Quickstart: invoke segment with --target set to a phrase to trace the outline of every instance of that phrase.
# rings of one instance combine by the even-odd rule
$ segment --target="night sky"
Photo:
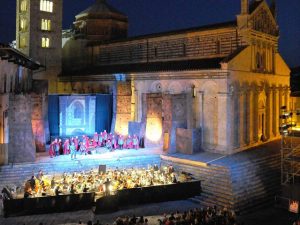
[[[240,0],[147,0],[107,0],[110,4],[128,16],[129,20],[129,36],[134,36],[192,27],[234,20],[236,15],[240,13]],[[280,52],[290,67],[300,66],[300,0],[277,0],[278,12],[278,21],[280,29]],[[0,0],[1,5],[0,12],[0,42],[7,43],[15,39],[15,8],[16,0]],[[92,4],[96,0],[64,0],[63,23],[63,28],[69,28],[74,20],[75,15]]]

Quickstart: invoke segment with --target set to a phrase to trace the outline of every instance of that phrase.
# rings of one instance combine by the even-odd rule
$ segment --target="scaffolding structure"
[[[300,140],[299,133],[295,130],[297,118],[300,114],[300,110],[287,110],[286,106],[281,106],[280,122],[281,144],[281,185],[288,184],[295,184],[295,177],[300,177]]]

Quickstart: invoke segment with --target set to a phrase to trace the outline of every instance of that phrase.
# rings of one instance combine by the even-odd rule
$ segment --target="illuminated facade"
[[[114,101],[112,131],[127,134],[131,124],[138,125],[140,137],[144,135],[146,146],[159,146],[173,152],[178,150],[180,142],[191,141],[203,150],[231,154],[279,138],[279,108],[284,105],[289,106],[289,79],[290,70],[278,52],[279,29],[277,25],[274,6],[268,6],[265,1],[253,1],[241,0],[241,13],[234,21],[194,28],[125,39],[127,32],[127,17],[111,7],[103,0],[97,0],[94,5],[76,16],[73,30],[63,31],[62,48],[55,48],[51,37],[48,46],[35,52],[52,50],[56,52],[59,60],[59,51],[61,51],[62,62],[61,73],[49,86],[49,94],[61,95],[68,94],[87,94],[112,93]],[[49,19],[53,25],[56,17],[39,17],[38,22]],[[62,6],[54,1],[52,14]],[[42,32],[44,38],[48,37],[48,30]],[[53,32],[54,26],[50,26],[49,34]],[[23,18],[21,9],[18,16]],[[57,20],[61,22],[60,12]]]

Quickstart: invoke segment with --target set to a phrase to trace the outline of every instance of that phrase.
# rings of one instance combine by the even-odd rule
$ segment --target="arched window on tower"
[[[25,48],[26,46],[26,37],[24,36],[20,36],[19,39],[19,47],[21,48]]]
[[[53,1],[45,0],[40,0],[40,11],[51,12],[52,14],[53,10]]]
[[[20,31],[24,31],[23,32],[27,31],[27,19],[23,18],[21,18],[20,21]]]
[[[22,12],[26,12],[27,10],[27,6],[28,8],[27,4],[27,0],[22,0],[20,6],[20,11]]]
[[[41,22],[41,30],[46,31],[50,31],[51,29],[51,20],[47,19],[42,19]]]
[[[41,44],[42,48],[49,48],[50,46],[50,39],[46,37],[42,37],[42,43]]]

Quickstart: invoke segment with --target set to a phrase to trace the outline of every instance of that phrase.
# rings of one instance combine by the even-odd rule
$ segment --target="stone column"
[[[204,106],[204,92],[200,91],[198,92],[199,108],[199,112],[198,116],[199,118],[199,126],[201,130],[201,146],[203,146],[203,137],[204,139],[203,133],[204,119],[204,115],[203,111],[204,107],[203,104]]]
[[[273,90],[269,89],[267,90],[266,91],[266,128],[265,135],[266,133],[266,138],[269,139],[272,137],[272,120],[273,116],[272,107],[272,91]]]
[[[247,105],[248,103],[247,110],[247,122],[248,120],[247,131],[248,129],[247,134],[248,140],[250,145],[254,142],[253,133],[253,128],[254,124],[253,119],[253,110],[254,112],[253,105],[253,90],[251,89],[249,89],[247,95]]]
[[[240,115],[239,96],[239,92],[236,92],[232,94],[230,100],[230,114],[227,115],[230,117],[230,121],[231,127],[230,126],[231,134],[231,144],[233,148],[237,148],[240,147],[240,135],[239,137],[240,131]]]
[[[189,94],[186,94],[187,111],[186,112],[187,125],[187,129],[193,129],[194,127],[194,118],[193,109],[194,101],[193,97]]]
[[[217,129],[218,134],[218,138],[217,142],[219,149],[224,151],[227,150],[228,144],[228,136],[230,129],[228,131],[228,125],[227,127],[229,117],[228,116],[227,105],[228,107],[228,93],[218,93],[218,131]]]
[[[252,115],[253,127],[252,125],[253,133],[253,141],[255,144],[258,140],[258,100],[259,90],[254,90],[253,95],[253,99],[252,103],[253,105],[252,110],[253,110]]]
[[[246,124],[245,123],[245,106],[245,93],[242,91],[241,91],[237,100],[239,101],[239,134],[239,146],[241,147],[245,145],[245,130],[244,128]]]

